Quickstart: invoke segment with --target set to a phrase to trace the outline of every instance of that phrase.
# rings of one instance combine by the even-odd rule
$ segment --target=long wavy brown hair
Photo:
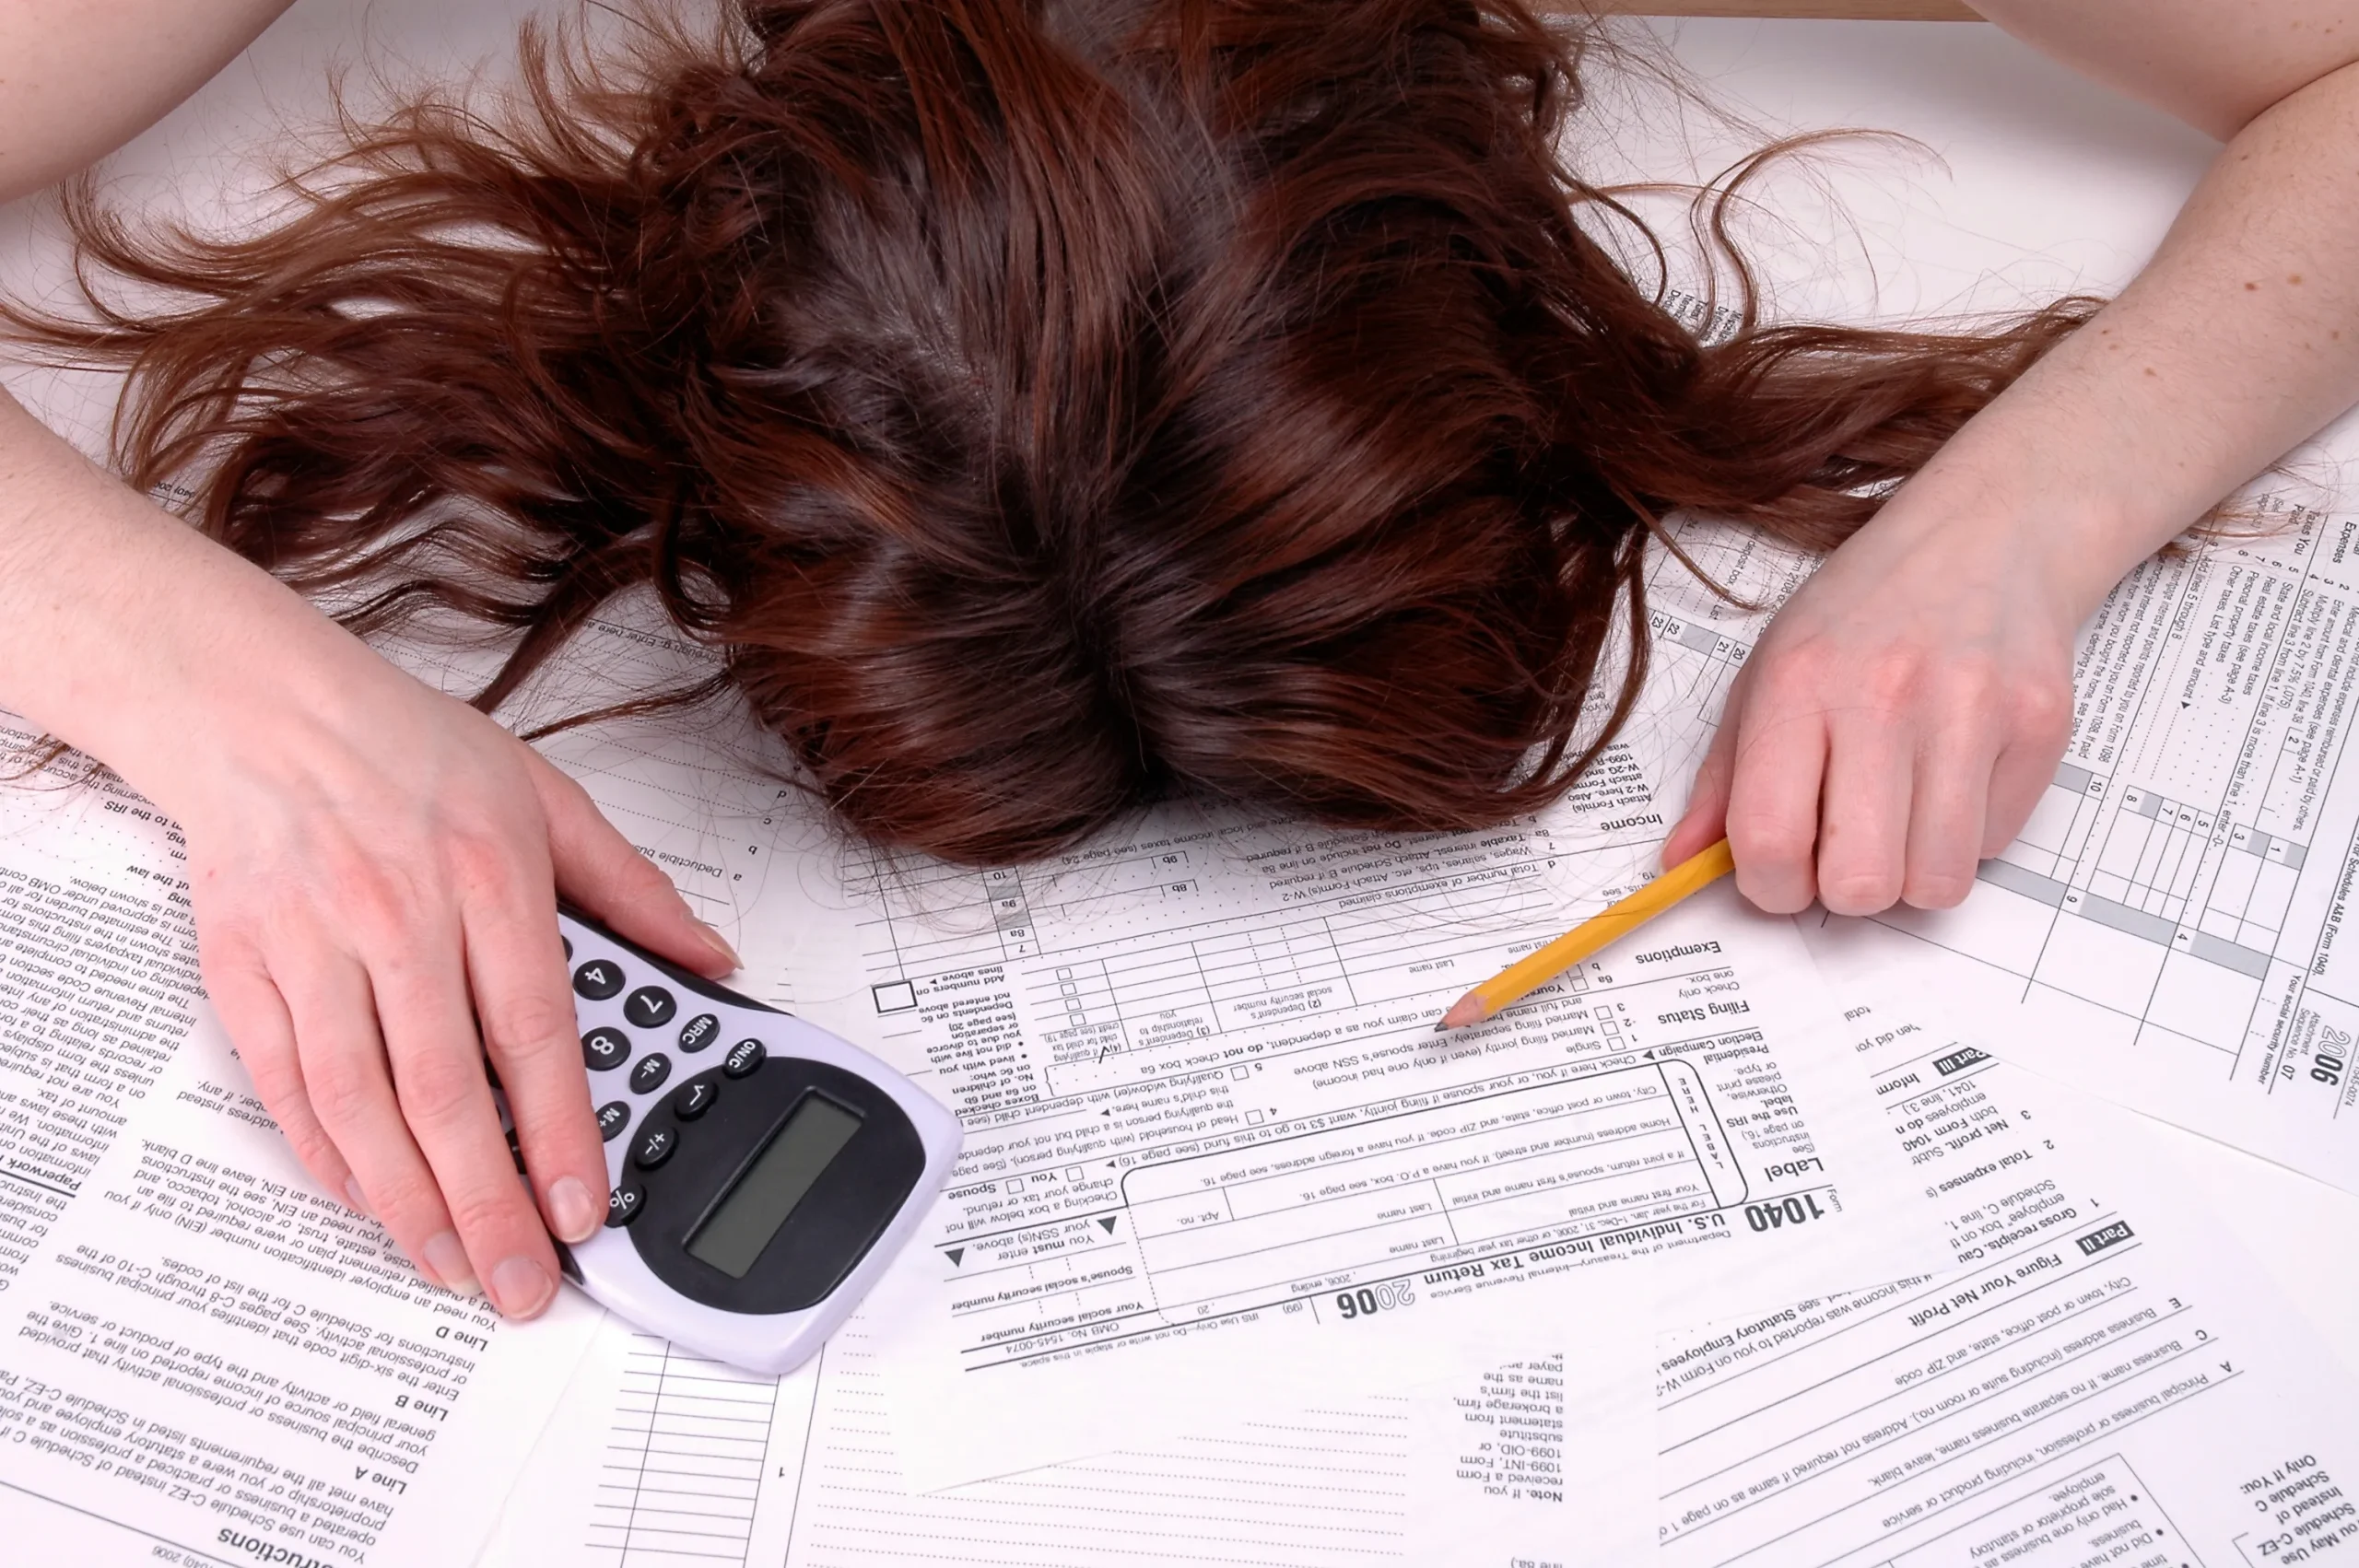
[[[47,353],[128,369],[117,452],[134,485],[183,484],[199,527],[373,631],[435,603],[517,634],[479,705],[496,708],[606,601],[651,585],[850,825],[882,842],[973,861],[1047,853],[1165,791],[1194,790],[1344,825],[1426,830],[1496,824],[1559,795],[1626,716],[1645,668],[1641,565],[1665,513],[1697,508],[1815,549],[1837,544],[1969,416],[2085,313],[2073,302],[1985,332],[1926,334],[1743,322],[1726,341],[1700,342],[1584,223],[1623,210],[1559,160],[1559,135],[1579,105],[1586,33],[1503,0],[740,0],[713,36],[651,27],[620,64],[523,37],[524,92],[497,113],[436,96],[343,133],[349,149],[289,181],[291,207],[259,235],[226,239],[120,221],[85,187],[68,195],[91,318],[12,317]],[[1637,653],[1583,718],[1618,620]]]

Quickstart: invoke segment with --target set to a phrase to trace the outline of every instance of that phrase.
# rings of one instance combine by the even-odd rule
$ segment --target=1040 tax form
[[[903,1462],[923,1486],[951,1484],[1084,1453],[1136,1433],[1142,1408],[1200,1423],[1289,1381],[1332,1387],[1378,1357],[1399,1377],[1426,1352],[1479,1360],[1471,1334],[1521,1351],[1524,1317],[1647,1310],[1664,1293],[1698,1310],[1884,1277],[1931,1245],[1890,1206],[1897,1159],[1870,1129],[1872,1105],[1829,1064],[1835,1023],[1793,929],[1718,889],[1487,1026],[1437,1038],[1433,1018],[1462,989],[1651,870],[1652,838],[1619,841],[1577,797],[1557,814],[1489,833],[1390,840],[1278,831],[1171,810],[1074,855],[1023,872],[921,871],[874,880],[862,907],[807,917],[792,988],[805,1013],[930,1073],[966,1122],[967,1150],[926,1231],[879,1292],[874,1325],[910,1408],[946,1413],[903,1441]]]
[[[1836,1568],[2075,1568],[2111,1562],[2150,1568],[2268,1568],[2341,1556],[2359,1538],[2359,1389],[2154,1145],[2136,1116],[2001,1061],[1970,1041],[1859,1007],[1849,1052],[1871,1075],[1925,1207],[1942,1217],[1954,1266],[1936,1274],[1791,1305],[1670,1337],[1659,1377],[1662,1558],[1669,1568],[1807,1564]]]

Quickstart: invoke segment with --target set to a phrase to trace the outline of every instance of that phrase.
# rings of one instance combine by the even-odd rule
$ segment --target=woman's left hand
[[[2071,651],[2082,612],[2061,583],[2078,574],[2048,568],[2040,544],[2060,535],[2033,516],[1995,521],[1910,486],[1839,550],[1775,617],[1733,685],[1686,811],[1663,848],[1667,866],[1728,837],[1742,894],[1765,911],[1796,912],[1818,899],[1837,914],[1872,914],[1901,901],[1923,909],[1956,906],[1970,890],[1978,862],[2014,838],[2052,776],[2071,731]]]
[[[1782,610],[1735,685],[1687,813],[1664,847],[1672,864],[1727,833],[1742,892],[1767,910],[1799,911],[1815,896],[1839,913],[1954,906],[1969,891],[1977,860],[2000,850],[2022,829],[2070,737],[2074,632],[2125,572],[2359,397],[2359,194],[2352,150],[2359,142],[2359,49],[2344,0],[2279,0],[2257,8],[2187,0],[1977,0],[1978,6],[2032,42],[2228,140],[2153,257],[2110,303],[1984,408]]]

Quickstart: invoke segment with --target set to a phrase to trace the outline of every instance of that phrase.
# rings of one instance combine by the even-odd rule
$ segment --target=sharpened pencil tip
[[[1443,1015],[1436,1032],[1442,1032],[1480,1023],[1490,1015],[1490,1008],[1479,992],[1470,991],[1460,998]]]

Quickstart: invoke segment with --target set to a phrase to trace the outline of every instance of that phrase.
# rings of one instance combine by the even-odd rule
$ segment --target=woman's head
[[[1426,0],[748,0],[727,45],[667,43],[628,89],[572,77],[527,48],[534,98],[501,128],[427,104],[370,133],[279,227],[238,243],[125,232],[85,198],[73,211],[88,256],[183,293],[184,310],[37,330],[52,345],[135,368],[124,458],[137,481],[188,475],[208,531],[304,587],[365,587],[364,626],[434,600],[521,630],[495,704],[614,593],[651,583],[853,827],[883,841],[969,860],[1043,853],[1161,792],[1193,790],[1351,825],[1433,828],[1495,823],[1552,799],[1624,711],[1643,660],[1608,694],[1590,690],[1616,622],[1644,649],[1637,572],[1654,518],[1700,506],[1819,546],[1837,541],[1966,415],[2071,324],[2067,312],[1969,338],[1774,328],[1700,345],[1575,220],[1584,190],[1555,151],[1576,95],[1577,41],[1511,4]]]

